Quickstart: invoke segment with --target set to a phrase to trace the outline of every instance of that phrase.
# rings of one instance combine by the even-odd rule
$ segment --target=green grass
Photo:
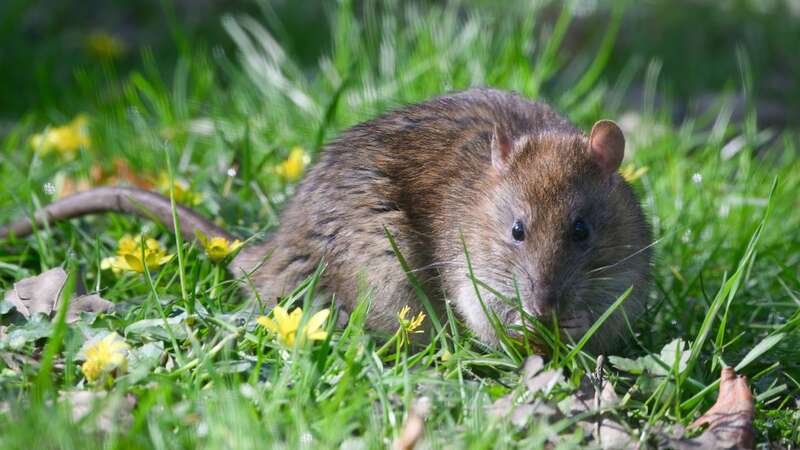
[[[74,326],[2,315],[0,332],[0,448],[227,448],[302,447],[385,448],[398,435],[411,404],[423,396],[432,400],[425,438],[433,448],[536,448],[560,429],[562,449],[586,444],[568,419],[548,423],[533,419],[525,430],[488,414],[485,407],[509,392],[523,393],[517,368],[522,357],[514,347],[485,348],[449,316],[440,318],[444,330],[428,345],[376,354],[386,340],[363,329],[364,308],[353,313],[345,329],[332,329],[329,340],[292,351],[283,349],[254,324],[255,311],[240,308],[244,296],[231,276],[217,269],[193,243],[182,242],[181,256],[148,277],[132,274],[120,276],[99,269],[101,259],[114,253],[117,240],[126,233],[144,233],[156,237],[172,254],[177,252],[175,236],[147,221],[114,215],[56,224],[27,239],[0,243],[0,290],[11,289],[14,282],[60,265],[72,274],[68,290],[97,291],[118,305],[116,314],[88,317]],[[260,18],[232,16],[221,20],[237,50],[208,49],[177,28],[170,30],[184,45],[172,71],[165,71],[145,49],[135,71],[117,72],[113,63],[76,69],[73,100],[15,120],[0,143],[0,224],[50,201],[64,179],[87,177],[96,162],[110,170],[116,157],[126,161],[136,174],[159,174],[168,166],[204,197],[198,209],[244,237],[270,230],[293,186],[276,177],[273,170],[296,144],[314,154],[337,132],[397,105],[479,84],[514,90],[550,102],[586,130],[599,118],[620,119],[625,111],[618,100],[636,83],[644,83],[646,93],[659,92],[658,63],[611,78],[604,73],[618,28],[614,18],[577,57],[562,50],[561,41],[573,16],[565,9],[553,27],[534,8],[509,16],[488,8],[377,6],[369,2],[357,15],[348,1],[331,13],[330,49],[314,71],[302,66],[267,34]],[[800,162],[797,131],[783,131],[764,149],[752,110],[743,123],[729,123],[723,111],[677,123],[646,94],[644,103],[628,120],[629,159],[650,170],[635,183],[657,237],[651,305],[625,355],[631,359],[654,353],[679,336],[692,351],[685,371],[668,370],[668,376],[635,376],[609,368],[609,376],[623,400],[616,414],[651,443],[659,426],[686,425],[713,404],[721,365],[732,366],[749,377],[756,399],[757,441],[797,446],[800,417],[795,403],[800,391],[800,212]],[[76,357],[85,340],[101,330],[116,330],[135,350],[128,375],[118,378],[96,411],[132,395],[137,402],[128,421],[99,433],[95,415],[74,423],[59,393],[86,388]],[[67,121],[80,112],[89,115],[92,144],[73,160],[35,156],[27,142],[32,134]],[[569,347],[548,364],[568,375],[549,396],[554,402],[568,395],[584,374],[594,372],[594,359]],[[732,78],[736,90],[752,96],[745,54]],[[721,157],[721,148],[736,136],[744,136],[744,147],[729,159]],[[300,286],[290,301],[308,305],[314,284],[312,279]],[[27,337],[17,346],[7,337],[14,332]]]

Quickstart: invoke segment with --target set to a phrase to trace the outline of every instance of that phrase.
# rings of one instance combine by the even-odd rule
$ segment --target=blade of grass
[[[582,337],[569,353],[565,356],[563,364],[566,365],[579,353],[588,341],[605,321],[616,311],[629,296],[634,288],[630,286],[593,324],[584,334]]]
[[[729,306],[738,290],[740,281],[744,271],[755,254],[755,248],[761,236],[772,208],[774,194],[777,184],[777,177],[773,182],[770,191],[768,203],[766,210],[762,218],[752,236],[747,246],[744,256],[740,261],[736,271],[723,285],[718,292],[707,313],[701,326],[697,337],[692,344],[690,357],[687,362],[686,368],[679,380],[679,384],[685,381],[700,357],[702,348],[711,330],[712,325],[717,313],[724,303]]]
[[[407,261],[400,251],[392,234],[386,226],[384,226],[384,231],[395,255],[404,271],[409,282],[414,289],[417,296],[423,304],[435,328],[437,333],[441,333],[443,327],[429,298],[421,286],[410,267]]]
[[[76,283],[78,268],[76,264],[68,261],[69,270],[67,272],[68,276],[64,286],[60,294],[60,299],[59,306],[53,326],[53,331],[44,349],[33,393],[33,398],[35,402],[40,403],[48,399],[52,393],[53,387],[53,371],[55,359],[63,344],[67,328],[66,323],[66,316],[75,288]]]

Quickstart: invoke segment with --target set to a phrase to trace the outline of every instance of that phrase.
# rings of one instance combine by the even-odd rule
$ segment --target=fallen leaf
[[[591,383],[587,377],[583,377],[580,382],[580,385],[577,391],[561,400],[558,404],[559,408],[564,415],[570,417],[593,410],[595,399],[595,390]],[[591,431],[591,429],[587,429],[587,431]]]
[[[594,433],[596,439],[603,449],[610,449],[633,448],[635,443],[625,426],[624,426],[610,417],[607,413],[600,416],[597,420],[597,426]],[[597,400],[597,408],[602,409],[614,406],[619,403],[619,398],[610,382],[605,381],[601,391]]]
[[[530,419],[534,416],[541,417],[549,417],[557,414],[557,410],[553,407],[543,400],[538,400],[532,403],[522,404],[513,409],[511,416],[511,423],[518,427],[522,427],[529,423]]]
[[[541,373],[525,381],[525,383],[529,391],[533,394],[540,392],[546,396],[561,380],[562,370],[560,369],[549,370]]]
[[[5,293],[5,301],[10,304],[22,315],[28,319],[37,314],[43,314],[51,317],[58,308],[62,291],[68,275],[62,268],[55,268],[36,276],[26,278],[14,284],[14,288]],[[73,298],[69,304],[66,319],[67,324],[79,321],[81,312],[99,313],[108,311],[115,307],[113,303],[104,299],[96,294],[91,294]]]
[[[510,416],[511,422],[516,426],[521,427],[527,424],[532,416],[551,416],[557,413],[556,409],[549,405],[541,398],[535,401],[529,396],[530,400],[516,405],[514,400],[517,395],[513,392],[498,399],[487,408],[487,412],[496,417]],[[561,379],[561,370],[550,370],[542,372],[544,361],[540,355],[534,355],[526,358],[521,371],[523,377],[522,381],[532,395],[541,391],[545,397]]]
[[[80,320],[80,314],[85,312],[88,313],[98,313],[111,311],[115,307],[114,303],[104,299],[97,294],[90,294],[77,297],[71,300],[67,313],[66,322],[71,324]]]
[[[60,199],[78,192],[84,191],[96,186],[109,185],[128,185],[147,190],[154,188],[155,184],[152,179],[154,177],[141,176],[131,169],[126,160],[119,158],[113,160],[111,169],[105,169],[102,164],[98,163],[93,164],[90,170],[88,178],[84,178],[74,179],[67,176],[63,177],[60,183],[60,188],[58,193]]]
[[[123,396],[113,395],[109,396],[103,391],[76,390],[61,393],[60,400],[69,404],[73,421],[77,422],[91,414],[95,414],[93,424],[93,429],[110,433],[128,430],[132,422],[132,411],[136,403],[136,398],[130,394]]]
[[[532,378],[536,375],[543,369],[544,365],[544,361],[542,357],[538,355],[534,355],[526,358],[524,363],[522,371],[525,379]]]
[[[603,449],[626,449],[638,447],[628,428],[616,420],[608,410],[619,404],[619,398],[610,382],[604,379],[602,368],[604,364],[604,357],[598,357],[597,370],[593,377],[583,377],[578,390],[560,402],[559,406],[567,417],[590,412],[596,413],[585,420],[580,421],[576,424],[587,433],[592,435],[596,443]]]
[[[403,429],[398,437],[394,442],[393,450],[412,450],[423,435],[424,429],[424,420],[430,410],[430,399],[423,397],[415,402],[410,409],[405,423]]]
[[[513,410],[514,404],[513,394],[509,394],[495,400],[492,404],[487,407],[487,412],[495,417],[502,417],[508,415]]]
[[[27,318],[39,313],[47,315],[51,314],[55,305],[60,297],[63,288],[67,278],[67,273],[61,268],[55,268],[36,276],[24,279],[14,284],[14,289],[6,292],[5,299],[15,306],[18,312]]]
[[[700,435],[694,438],[671,439],[668,446],[678,450],[691,449],[730,449],[749,450],[754,448],[754,433],[753,429],[754,409],[754,399],[748,387],[746,377],[737,375],[732,368],[723,368],[721,373],[719,393],[716,403],[704,414],[690,425],[688,429],[695,429],[705,425],[709,427]]]

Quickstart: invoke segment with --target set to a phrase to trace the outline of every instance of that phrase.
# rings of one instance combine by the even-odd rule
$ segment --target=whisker
[[[610,265],[596,268],[591,270],[586,273],[590,274],[598,271],[607,270],[625,262],[630,259],[651,248],[659,243],[661,239],[657,239],[659,240],[654,241],[646,246]]]

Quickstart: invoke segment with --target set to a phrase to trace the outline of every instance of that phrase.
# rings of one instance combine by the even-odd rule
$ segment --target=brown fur
[[[397,327],[396,312],[406,303],[416,310],[423,310],[384,234],[384,225],[393,233],[402,252],[441,312],[445,298],[452,300],[468,326],[489,343],[496,339],[475,298],[460,239],[462,232],[478,278],[513,298],[515,277],[527,311],[536,314],[534,285],[547,286],[559,292],[558,312],[576,338],[629,286],[636,288],[625,309],[629,316],[636,317],[646,294],[651,237],[641,209],[630,187],[616,174],[604,180],[588,155],[586,136],[544,104],[531,102],[515,94],[485,89],[475,89],[413,105],[351,128],[326,148],[283,213],[279,229],[269,241],[244,253],[233,262],[234,272],[254,270],[253,281],[264,299],[271,303],[312,273],[323,258],[328,265],[321,284],[347,308],[353,308],[361,278],[375,291],[367,326],[388,332]],[[503,127],[519,147],[507,174],[500,174],[492,167],[490,145],[495,125]],[[577,213],[593,225],[595,239],[587,249],[568,242],[566,230]],[[616,315],[591,346],[599,351],[611,347],[623,330],[622,316]],[[527,217],[524,248],[516,248],[509,237],[515,214]],[[520,320],[510,307],[484,292],[483,297],[501,318],[510,322]],[[272,250],[272,257],[262,260]]]
[[[271,305],[311,274],[323,260],[326,264],[320,287],[348,311],[354,308],[359,290],[366,284],[374,294],[366,325],[375,330],[391,332],[397,327],[397,312],[406,304],[416,311],[423,310],[384,233],[384,226],[394,235],[400,249],[442,317],[445,299],[451,301],[468,326],[483,340],[494,343],[497,339],[476,297],[461,242],[462,234],[478,278],[510,298],[518,289],[525,310],[544,319],[557,316],[564,331],[577,339],[612,302],[631,285],[635,289],[623,308],[630,318],[636,318],[645,300],[649,271],[651,234],[632,188],[615,172],[624,148],[624,138],[612,122],[602,124],[602,131],[617,140],[603,140],[600,147],[618,150],[602,162],[588,150],[588,137],[547,106],[510,93],[488,89],[474,89],[412,105],[352,127],[326,147],[283,212],[279,227],[265,243],[248,245],[230,264],[232,273],[250,277],[261,300]],[[82,201],[62,200],[37,213],[36,222],[64,219],[90,212],[121,211],[154,216],[167,225],[172,224],[167,200],[133,190],[90,191],[91,209]],[[590,343],[590,348],[600,352],[612,348],[625,332],[623,316],[616,313]],[[520,322],[519,312],[484,290],[481,297],[506,325]],[[579,244],[570,239],[571,225],[578,216],[589,224],[592,238]],[[191,225],[180,230],[190,237],[197,226],[211,235],[217,227],[193,214],[182,221]],[[26,220],[0,230],[0,237],[12,230],[19,234],[30,233],[31,223]],[[511,229],[515,220],[523,221],[526,238],[520,243],[511,239]]]

